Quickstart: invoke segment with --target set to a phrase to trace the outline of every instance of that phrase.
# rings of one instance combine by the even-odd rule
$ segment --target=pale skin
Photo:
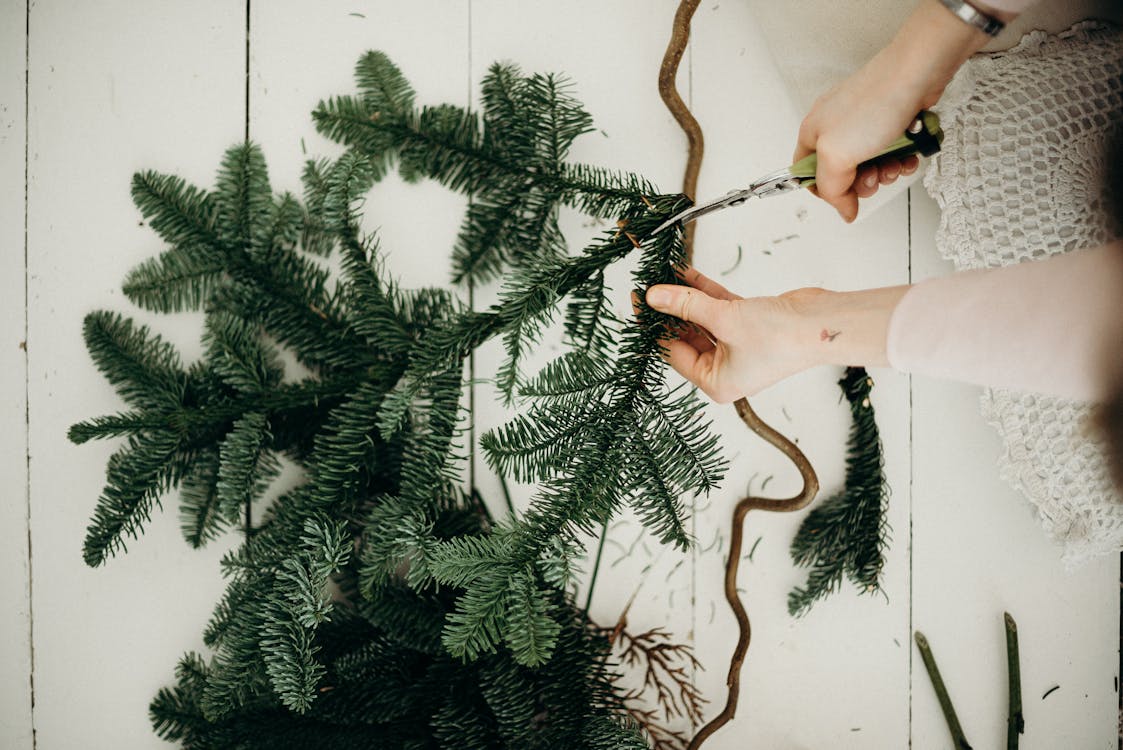
[[[645,300],[651,307],[700,327],[680,331],[678,337],[667,342],[667,359],[671,366],[715,401],[725,403],[753,395],[783,379],[816,365],[887,366],[886,341],[890,316],[909,286],[839,292],[815,288],[796,289],[773,297],[742,298],[691,267],[681,275],[687,286],[659,285],[649,288]],[[990,38],[959,20],[936,0],[922,0],[890,44],[853,75],[818,99],[800,127],[794,161],[814,151],[818,152],[817,195],[834,207],[846,223],[856,219],[860,199],[873,195],[878,188],[918,169],[916,156],[859,167],[896,138],[920,110],[933,106],[958,68]],[[1014,16],[991,11],[982,3],[973,3],[980,9],[1008,22]]]
[[[853,292],[837,292],[815,288],[798,289],[773,297],[742,298],[691,267],[682,274],[688,286],[658,285],[647,290],[646,301],[651,307],[696,325],[703,330],[688,328],[666,343],[667,359],[673,368],[717,403],[728,403],[744,396],[751,396],[781,380],[809,368],[824,364],[886,366],[885,343],[890,313],[909,287],[899,286]]]

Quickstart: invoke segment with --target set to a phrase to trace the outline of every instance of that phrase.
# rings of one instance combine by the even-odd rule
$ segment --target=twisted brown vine
[[[660,67],[657,90],[666,106],[685,133],[688,140],[688,157],[684,175],[682,192],[691,200],[695,200],[698,177],[704,150],[704,141],[701,127],[679,95],[675,84],[679,64],[688,44],[691,19],[701,0],[682,0],[674,17],[671,37]],[[687,259],[692,258],[695,225],[689,222],[684,229],[684,242]]]
[[[775,512],[792,512],[806,507],[819,491],[818,479],[808,459],[796,445],[758,417],[745,398],[734,402],[737,413],[747,427],[789,458],[799,471],[804,483],[802,490],[792,498],[778,499],[749,496],[742,499],[735,506],[732,517],[731,544],[726,565],[724,584],[725,597],[738,623],[739,635],[731,659],[727,678],[728,696],[723,710],[700,729],[688,745],[688,750],[698,750],[709,737],[734,718],[740,690],[740,675],[751,637],[751,623],[737,589],[737,577],[741,555],[745,517],[750,510],[757,509]],[[679,95],[675,86],[677,69],[689,41],[690,21],[701,0],[681,0],[674,18],[671,38],[662,62],[659,75],[659,94],[669,110],[686,133],[689,146],[683,189],[684,194],[694,200],[703,152],[702,129]],[[687,262],[692,262],[694,227],[692,222],[685,228],[685,246]]]

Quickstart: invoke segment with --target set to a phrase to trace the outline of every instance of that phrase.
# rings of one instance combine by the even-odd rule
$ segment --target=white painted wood
[[[0,344],[0,423],[7,425],[0,439],[0,472],[7,484],[0,505],[0,597],[0,699],[0,746],[13,750],[29,750],[32,746],[31,685],[31,626],[27,486],[26,359],[24,338],[26,317],[24,238],[25,179],[25,112],[26,3],[7,2],[0,6],[0,320],[6,321]]]
[[[100,307],[131,313],[182,343],[188,360],[199,354],[199,317],[148,316],[132,309],[118,289],[127,270],[163,247],[130,201],[132,173],[149,168],[179,174],[200,186],[210,187],[224,147],[242,139],[244,116],[244,6],[216,0],[188,4],[167,0],[139,4],[120,0],[78,4],[56,0],[41,0],[31,8],[29,248],[30,282],[31,519],[34,571],[35,715],[39,750],[165,748],[148,723],[148,704],[159,688],[172,682],[175,663],[185,650],[201,648],[201,631],[222,588],[217,562],[224,544],[193,552],[181,538],[174,497],[155,515],[144,536],[101,569],[86,568],[81,553],[85,529],[104,479],[105,461],[116,446],[108,443],[73,446],[65,438],[69,424],[123,409],[123,403],[92,365],[81,338],[82,315]]]
[[[200,647],[200,633],[223,586],[215,563],[225,544],[197,553],[181,542],[173,499],[129,552],[96,571],[82,565],[81,543],[113,445],[71,446],[64,437],[71,422],[121,409],[121,403],[91,364],[80,337],[82,314],[99,307],[130,311],[118,288],[126,270],[161,247],[130,202],[129,177],[137,169],[156,168],[209,187],[223,150],[244,135],[245,4],[40,0],[31,13],[30,360],[31,535],[34,569],[37,741],[40,749],[168,747],[151,734],[146,707],[184,650]],[[910,639],[911,626],[927,632],[970,737],[979,748],[1000,745],[1005,706],[1001,612],[1009,608],[1021,626],[1027,728],[1023,748],[1115,747],[1118,598],[1114,557],[1067,576],[1019,498],[996,478],[997,439],[978,416],[976,389],[877,371],[874,400],[884,441],[894,537],[886,568],[887,599],[855,596],[849,587],[796,622],[786,615],[786,592],[804,579],[786,553],[800,517],[756,515],[748,520],[745,549],[762,540],[741,574],[755,628],[737,720],[706,747],[845,748],[947,746],[946,729]],[[321,97],[353,91],[353,64],[365,49],[383,49],[400,65],[423,103],[474,103],[489,63],[506,58],[531,71],[567,73],[599,129],[576,142],[573,160],[640,172],[668,191],[678,188],[685,156],[684,139],[655,93],[656,73],[669,33],[675,0],[553,3],[482,0],[333,4],[290,0],[251,4],[250,134],[266,151],[274,189],[298,191],[303,159],[340,151],[315,133],[308,113]],[[910,220],[915,277],[946,271],[931,246],[935,207],[916,189],[886,206],[849,228],[810,196],[785,196],[707,218],[698,229],[698,266],[742,294],[771,294],[810,284],[846,290],[908,280]],[[741,426],[729,407],[710,408],[732,464],[725,489],[699,502],[693,523],[697,552],[662,551],[628,518],[612,527],[592,610],[595,620],[611,625],[637,587],[628,625],[639,630],[661,625],[695,644],[706,670],[696,676],[714,711],[724,701],[724,677],[735,630],[720,595],[729,511],[748,485],[780,498],[798,489],[794,470]],[[708,136],[699,198],[719,193],[788,162],[799,120],[746,7],[717,2],[702,5],[679,82]],[[373,190],[366,204],[367,228],[379,231],[388,264],[406,286],[448,285],[447,260],[466,202],[433,182],[407,186],[391,175]],[[818,470],[825,496],[841,484],[848,417],[835,384],[839,371],[824,369],[793,378],[753,401],[763,418],[798,440]],[[4,577],[0,631],[5,669],[0,671],[0,733],[14,715],[17,748],[27,748],[28,701],[19,695],[26,575]],[[22,294],[22,139],[0,141],[0,241],[6,303]],[[194,356],[198,353],[198,317],[138,315]],[[5,570],[20,570],[21,503],[0,506]],[[476,388],[477,434],[509,417],[485,383]],[[3,447],[10,486],[20,491],[21,436],[9,432]],[[0,341],[8,394],[23,393],[19,361]],[[574,248],[602,229],[567,214],[563,227]],[[4,15],[3,76],[23,65]],[[493,508],[503,507],[496,480],[478,459],[479,485]],[[2,79],[0,105],[22,104],[22,80]],[[477,356],[477,375],[491,377],[500,351],[492,344]],[[547,337],[527,373],[556,356],[556,343]],[[614,276],[621,313],[628,311],[626,268]],[[495,299],[491,288],[476,291],[478,307]],[[516,488],[516,500],[524,507],[531,488]],[[3,405],[22,424],[22,405]]]
[[[913,626],[927,635],[967,737],[975,747],[998,747],[1004,741],[1007,699],[1003,611],[1009,611],[1018,623],[1026,732],[1021,748],[1117,748],[1117,687],[1119,614],[1118,557],[1110,554],[1070,574],[1062,568],[1059,549],[1048,540],[1032,516],[1029,504],[997,476],[996,463],[1003,447],[997,435],[979,416],[980,388],[914,376],[913,381]],[[915,281],[952,272],[952,264],[939,258],[932,239],[939,213],[933,201],[919,188],[912,189],[913,273]],[[926,673],[913,646],[913,748],[924,750],[948,747],[948,733]],[[1042,701],[1042,695],[1055,684],[1061,687]]]
[[[753,511],[745,521],[745,553],[761,539],[751,562],[743,560],[739,582],[753,626],[753,637],[742,674],[742,695],[736,719],[707,743],[715,748],[741,748],[749,737],[762,747],[837,748],[904,747],[908,736],[908,693],[907,628],[909,595],[907,537],[909,503],[907,381],[893,372],[875,372],[874,404],[886,451],[886,474],[893,493],[888,515],[896,537],[887,555],[884,584],[887,596],[858,596],[850,583],[798,621],[787,614],[787,592],[806,581],[806,572],[794,568],[787,548],[805,513],[776,515]],[[806,194],[769,198],[705,219],[697,230],[696,265],[741,295],[768,295],[807,286],[849,289],[905,283],[907,279],[907,204],[897,199],[860,223],[845,227],[833,211]],[[789,102],[782,80],[745,3],[703,3],[696,14],[692,66],[694,112],[704,126],[708,150],[700,178],[699,197],[713,196],[790,163],[800,115]],[[819,503],[842,487],[850,413],[836,383],[842,368],[821,368],[777,385],[751,401],[762,418],[799,443],[818,472],[822,488]],[[697,521],[701,541],[717,532],[728,539],[732,509],[749,487],[755,495],[786,499],[799,490],[801,481],[791,463],[743,426],[729,406],[714,410],[732,462],[731,479]],[[737,629],[723,594],[724,555],[702,553],[697,564],[696,634],[699,656],[707,667],[698,684],[717,705],[724,703],[726,671]],[[861,675],[861,690],[850,689],[856,675]]]

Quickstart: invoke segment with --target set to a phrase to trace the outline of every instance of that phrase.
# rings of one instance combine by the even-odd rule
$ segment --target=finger
[[[666,343],[666,351],[665,358],[669,365],[684,378],[704,391],[709,392],[713,374],[714,360],[714,351],[700,352],[681,340],[673,340]]]
[[[718,300],[697,289],[674,285],[656,285],[649,288],[646,293],[646,303],[654,309],[692,323],[697,323],[720,339],[728,328],[726,316],[730,309],[728,300]]]
[[[902,165],[900,161],[896,159],[891,159],[886,162],[879,165],[879,180],[882,185],[887,185],[891,184],[897,180],[901,172]]]
[[[794,163],[805,157],[815,151],[818,137],[817,127],[809,115],[801,123],[797,137],[797,145],[794,151],[792,161]]]
[[[860,167],[857,171],[855,182],[855,192],[858,198],[868,198],[877,192],[879,179],[879,167],[875,164],[868,164]]]
[[[912,174],[918,169],[920,161],[918,156],[914,155],[910,155],[901,160],[901,174],[906,176]]]
[[[681,279],[691,286],[702,291],[711,297],[729,300],[743,298],[731,292],[721,284],[704,275],[694,267],[688,267],[680,275]]]
[[[819,196],[835,208],[844,220],[850,222],[856,218],[858,210],[858,198],[853,188],[857,172],[855,166],[844,159],[834,158],[832,151],[825,151],[821,143],[817,161],[816,184]]]
[[[712,350],[716,345],[716,341],[712,334],[694,324],[684,324],[676,330],[677,338],[687,343],[700,352]]]

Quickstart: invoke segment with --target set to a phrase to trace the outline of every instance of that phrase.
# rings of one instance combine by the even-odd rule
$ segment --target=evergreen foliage
[[[845,485],[842,492],[823,501],[806,515],[791,545],[791,554],[796,565],[810,568],[807,583],[792,590],[788,597],[788,611],[795,616],[805,614],[816,601],[838,590],[845,576],[863,593],[881,592],[880,579],[889,532],[885,515],[888,493],[884,478],[880,437],[869,395],[874,382],[863,368],[849,368],[839,383],[852,413],[852,426],[848,444]]]
[[[90,313],[84,329],[91,356],[130,409],[72,426],[70,439],[128,438],[114,457],[84,545],[87,563],[99,566],[139,533],[161,495],[178,485],[184,538],[197,547],[244,523],[246,538],[221,563],[229,584],[203,636],[212,658],[189,654],[179,663],[176,686],[161,691],[150,708],[159,735],[190,748],[380,747],[425,748],[645,747],[607,664],[609,643],[573,603],[569,585],[579,537],[630,506],[662,540],[687,545],[682,496],[710,490],[725,467],[692,393],[667,389],[660,352],[668,320],[641,303],[636,326],[612,315],[603,273],[610,264],[636,254],[635,289],[675,281],[683,246],[674,231],[643,239],[686,199],[657,195],[643,179],[564,162],[570,145],[591,123],[559,77],[522,75],[514,66],[493,66],[484,84],[482,115],[450,106],[418,108],[406,79],[384,55],[370,52],[357,66],[360,95],[329,100],[315,112],[320,129],[351,147],[339,160],[308,162],[302,199],[273,193],[261,149],[248,143],[227,150],[212,192],[152,171],[134,177],[133,200],[169,248],[131,271],[123,285],[130,300],[149,311],[203,311],[205,355],[188,367],[160,337],[112,312]],[[505,277],[500,301],[486,311],[465,310],[445,290],[402,290],[387,277],[374,240],[360,232],[357,208],[369,187],[395,164],[408,179],[432,178],[473,197],[453,255],[457,279]],[[464,360],[478,345],[498,336],[509,354],[496,380],[503,395],[527,404],[524,415],[483,439],[489,459],[499,471],[538,482],[540,490],[526,514],[497,523],[459,474]],[[556,225],[561,205],[619,219],[618,227],[571,256]],[[563,319],[571,350],[534,377],[524,377],[518,363],[554,318]],[[269,502],[264,499],[282,457],[303,467],[304,482]],[[282,350],[312,372],[301,380],[285,379]],[[341,273],[334,277],[316,257],[338,251]]]

